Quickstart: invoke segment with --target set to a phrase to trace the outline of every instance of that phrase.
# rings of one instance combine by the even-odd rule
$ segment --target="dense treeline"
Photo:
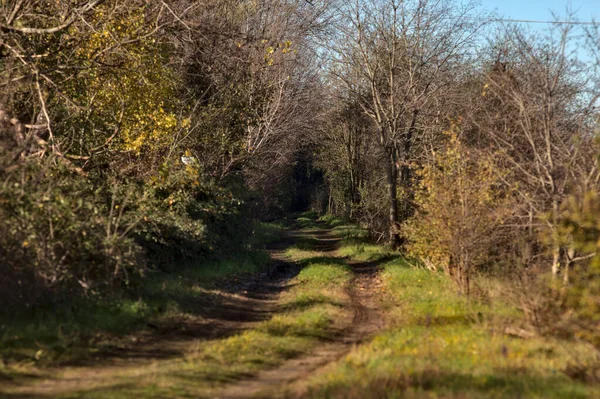
[[[32,305],[60,294],[93,295],[120,291],[123,286],[134,287],[147,270],[164,269],[244,246],[257,210],[263,215],[286,208],[293,188],[289,183],[301,136],[315,125],[310,116],[317,104],[309,99],[317,84],[315,49],[308,44],[324,32],[327,8],[302,1],[263,0],[248,2],[221,0],[192,1],[130,0],[43,1],[3,1],[0,6],[0,178],[0,303]]]
[[[533,326],[547,332],[572,334],[598,343],[600,304],[598,257],[598,133],[599,63],[597,57],[600,41],[597,30],[576,30],[572,24],[552,24],[544,31],[531,32],[514,25],[502,26],[493,22],[472,3],[456,2],[382,0],[367,2],[345,2],[340,11],[336,35],[328,46],[332,66],[328,70],[332,106],[323,115],[322,133],[315,139],[320,149],[318,164],[325,172],[329,199],[315,204],[333,213],[354,218],[372,231],[375,238],[388,241],[431,270],[442,269],[456,281],[463,294],[487,295],[477,283],[474,276],[484,274],[506,282],[505,295],[519,301]]]
[[[519,302],[532,325],[540,331],[586,338],[598,345],[600,303],[598,123],[600,33],[595,25],[584,31],[567,22],[550,25],[547,30],[531,32],[514,25],[503,26],[469,2],[420,0],[324,1],[286,0],[233,1],[229,0],[95,0],[67,1],[12,0],[0,3],[0,230],[0,303],[36,305],[40,300],[66,294],[99,295],[135,286],[148,270],[168,270],[190,261],[244,247],[253,219],[307,206],[359,221],[377,239],[386,241],[431,270],[442,270],[453,278],[464,295],[487,295],[477,278],[483,275],[504,283],[507,296]]]

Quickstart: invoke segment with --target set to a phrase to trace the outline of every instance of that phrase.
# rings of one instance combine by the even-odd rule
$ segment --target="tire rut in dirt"
[[[351,321],[334,342],[324,343],[305,356],[289,360],[277,368],[260,372],[251,380],[245,380],[224,388],[215,398],[266,398],[281,397],[292,398],[301,397],[305,394],[301,388],[295,387],[312,374],[316,373],[324,367],[340,359],[355,346],[370,338],[383,328],[383,320],[372,291],[379,285],[378,269],[375,263],[355,263],[350,265],[354,274],[347,291],[352,312]]]

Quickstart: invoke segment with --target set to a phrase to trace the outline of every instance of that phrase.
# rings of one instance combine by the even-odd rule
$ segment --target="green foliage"
[[[572,270],[563,271],[569,274],[569,283],[564,294],[563,302],[564,310],[560,322],[560,327],[576,337],[584,339],[592,343],[595,347],[600,349],[600,199],[598,194],[594,192],[589,192],[584,194],[579,202],[576,197],[571,197],[569,201],[565,206],[566,210],[560,233],[564,240],[571,240],[571,245],[584,259],[572,265]]]
[[[104,292],[107,288],[135,283],[143,273],[144,264],[140,259],[140,249],[128,234],[139,222],[125,211],[137,201],[136,193],[117,184],[112,187],[95,187],[82,175],[73,171],[59,159],[50,159],[45,162],[27,160],[15,165],[10,172],[6,170],[0,171],[0,217],[4,222],[0,228],[0,261],[4,267],[0,283],[0,301],[4,303],[18,303],[29,306],[51,294],[65,293],[90,295]]]
[[[232,5],[219,0],[211,1],[190,13],[165,12],[165,4],[155,1],[133,2],[121,0],[80,4],[65,0],[50,2],[27,1],[0,6],[9,17],[0,45],[0,82],[4,88],[0,108],[0,214],[7,223],[0,226],[0,256],[7,270],[0,279],[0,302],[32,305],[42,297],[122,293],[121,287],[134,287],[147,269],[175,270],[183,264],[245,249],[252,235],[253,219],[247,199],[261,196],[251,189],[265,174],[251,160],[261,146],[274,146],[291,129],[281,128],[280,115],[290,114],[291,77],[296,67],[296,34],[278,28],[274,32],[240,36],[239,28],[263,11],[260,6]],[[178,28],[192,25],[202,29],[182,33]],[[279,19],[284,10],[269,10]]]
[[[28,121],[37,120],[38,127],[20,131],[0,126],[0,137],[9,139],[0,143],[1,184],[0,191],[0,215],[8,223],[0,227],[0,257],[7,269],[0,281],[2,301],[29,306],[55,295],[98,295],[136,285],[145,270],[148,254],[133,237],[139,237],[152,226],[164,236],[167,230],[202,232],[202,227],[192,221],[169,217],[153,190],[143,179],[130,178],[132,174],[147,174],[156,168],[144,169],[143,164],[129,158],[125,169],[123,161],[126,153],[146,154],[164,150],[175,129],[189,123],[173,115],[173,109],[182,109],[182,105],[174,100],[178,81],[168,66],[164,48],[157,44],[153,29],[146,19],[152,12],[150,5],[131,7],[118,0],[117,5],[100,4],[55,33],[43,34],[8,35],[4,43],[20,48],[29,61],[17,64],[1,76],[3,81],[19,75],[26,78],[9,84],[3,113]],[[75,13],[74,4],[58,1],[43,5],[38,2],[25,2],[14,9],[15,24],[29,26],[53,26],[63,24],[54,16]]]
[[[0,257],[7,270],[0,279],[2,301],[6,303],[16,302],[29,306],[50,295],[97,295],[125,287],[132,288],[142,277],[147,266],[171,271],[177,264],[188,263],[194,259],[205,259],[221,251],[241,250],[252,233],[252,224],[241,222],[248,217],[242,210],[242,202],[228,190],[209,183],[200,184],[201,178],[197,170],[179,165],[160,172],[160,177],[147,184],[110,179],[107,185],[97,185],[95,181],[72,169],[68,163],[58,158],[52,158],[44,162],[36,159],[27,159],[0,173],[3,183],[0,187],[0,214],[6,222],[0,229]]]
[[[174,264],[211,256],[219,252],[229,252],[242,248],[252,232],[252,224],[245,222],[248,218],[243,207],[244,203],[229,190],[216,184],[210,179],[203,175],[197,166],[183,165],[176,161],[172,166],[164,165],[156,176],[151,177],[145,187],[148,199],[147,213],[142,216],[142,221],[135,233],[138,240],[145,248],[154,266],[164,269],[172,268]]]

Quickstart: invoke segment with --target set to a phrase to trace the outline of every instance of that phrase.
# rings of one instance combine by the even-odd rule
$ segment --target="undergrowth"
[[[211,289],[224,278],[233,279],[265,270],[269,263],[269,256],[262,250],[249,248],[240,250],[236,253],[221,259],[177,267],[177,271],[169,272],[156,271],[148,273],[144,283],[136,296],[126,295],[103,298],[74,298],[66,297],[62,300],[16,313],[6,311],[0,322],[0,359],[10,363],[23,362],[40,366],[74,361],[102,351],[118,347],[126,334],[148,329],[148,324],[168,323],[171,318],[184,316],[194,317],[203,313],[202,304],[197,301],[198,295]],[[253,240],[255,247],[262,247],[273,240],[275,234],[281,226],[260,224]]]

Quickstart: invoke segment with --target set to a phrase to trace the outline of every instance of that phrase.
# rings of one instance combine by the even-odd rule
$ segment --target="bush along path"
[[[271,226],[266,232],[274,242],[269,245],[270,265],[266,270],[242,277],[233,265],[202,279],[192,274],[158,284],[179,306],[172,305],[171,316],[151,320],[143,335],[131,333],[121,338],[121,356],[110,351],[84,356],[85,362],[77,365],[49,363],[49,367],[5,367],[0,380],[0,397],[13,398],[320,398],[599,398],[599,355],[584,343],[519,333],[523,317],[509,301],[501,300],[505,292],[499,285],[497,297],[480,300],[461,296],[448,276],[426,270],[382,246],[369,243],[365,231],[335,219],[317,220],[316,215],[306,214],[294,220],[286,231]],[[183,306],[187,301],[175,299],[178,293],[196,305]],[[495,295],[491,285],[485,291]],[[478,284],[497,284],[480,280]]]

